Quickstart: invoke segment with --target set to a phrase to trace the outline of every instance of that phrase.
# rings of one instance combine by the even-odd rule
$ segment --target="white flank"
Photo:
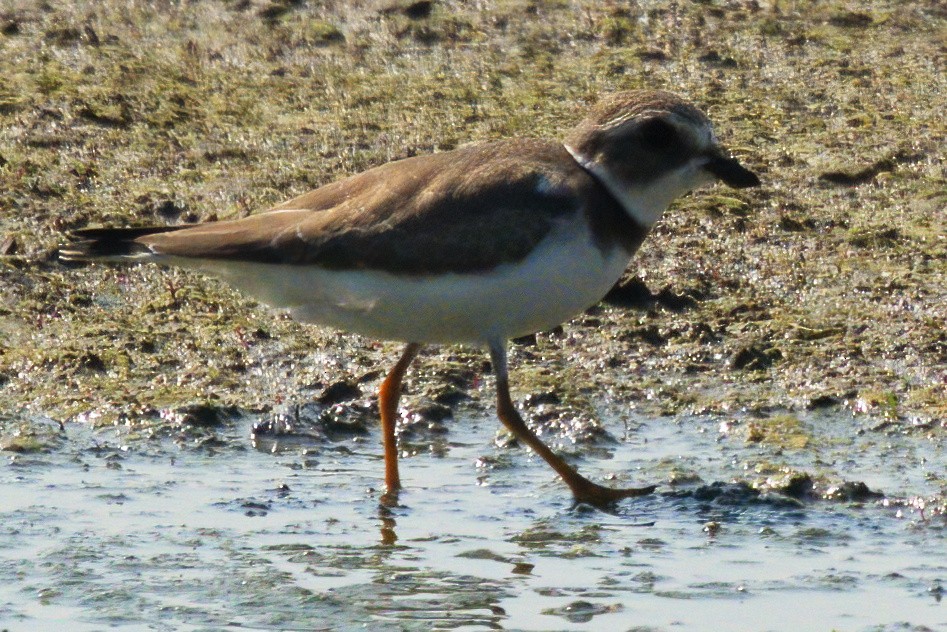
[[[511,338],[554,327],[599,301],[620,277],[629,262],[629,254],[619,247],[603,253],[594,243],[587,226],[580,221],[561,225],[525,259],[478,274],[398,275],[376,270],[327,270],[319,267],[157,257],[160,261],[213,274],[264,303],[288,310],[296,320],[330,326],[376,338],[426,343],[464,342],[484,345],[492,340]]]

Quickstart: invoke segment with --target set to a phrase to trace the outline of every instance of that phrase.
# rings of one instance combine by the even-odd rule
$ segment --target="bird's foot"
[[[596,484],[586,479],[572,483],[570,487],[577,503],[583,503],[598,507],[607,506],[623,499],[649,495],[655,491],[656,484],[638,488],[611,488]]]

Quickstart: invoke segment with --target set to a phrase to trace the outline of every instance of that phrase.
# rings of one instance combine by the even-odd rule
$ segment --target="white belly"
[[[328,270],[312,266],[296,266],[229,261],[169,259],[170,263],[214,274],[264,303],[288,310],[294,318],[382,339],[429,343],[464,343],[485,344],[492,340],[507,339],[554,327],[599,301],[622,275],[630,256],[618,246],[605,253],[594,245],[587,231],[547,239],[526,260],[503,265],[484,273],[417,276],[397,275],[375,270]]]

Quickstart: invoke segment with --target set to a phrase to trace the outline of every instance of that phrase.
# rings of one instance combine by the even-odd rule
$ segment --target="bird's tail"
[[[139,238],[159,233],[170,232],[185,228],[185,226],[152,226],[150,227],[124,228],[89,228],[72,231],[68,233],[69,242],[60,247],[57,254],[59,260],[67,262],[82,262],[96,260],[116,260],[141,257],[153,254],[148,246],[137,241]]]

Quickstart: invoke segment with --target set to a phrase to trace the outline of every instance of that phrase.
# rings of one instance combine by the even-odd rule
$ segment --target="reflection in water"
[[[827,628],[864,629],[903,622],[937,628],[945,623],[942,578],[947,575],[947,531],[916,517],[898,518],[898,509],[871,502],[788,502],[728,482],[738,445],[719,445],[712,433],[680,434],[687,426],[670,424],[650,429],[648,451],[617,450],[609,469],[631,475],[640,470],[700,471],[705,480],[617,506],[611,514],[574,505],[545,467],[518,450],[484,460],[495,451],[467,424],[455,424],[449,450],[435,458],[419,452],[403,469],[405,489],[392,498],[370,490],[378,486],[379,450],[354,442],[317,442],[289,449],[248,450],[243,429],[215,443],[214,451],[154,440],[128,446],[119,429],[90,431],[67,425],[68,439],[50,453],[13,455],[0,470],[0,628],[86,630],[125,626],[160,630],[244,628],[285,629],[627,629],[631,628],[711,630],[720,619],[746,629],[807,629],[815,617]],[[911,488],[891,472],[878,488]],[[804,594],[807,608],[801,609],[793,595]]]
[[[398,540],[396,532],[396,521],[390,505],[391,501],[391,496],[387,493],[382,496],[378,506],[378,515],[380,522],[380,541],[383,546],[387,546],[394,545]],[[397,495],[395,495],[395,504],[396,500]]]

